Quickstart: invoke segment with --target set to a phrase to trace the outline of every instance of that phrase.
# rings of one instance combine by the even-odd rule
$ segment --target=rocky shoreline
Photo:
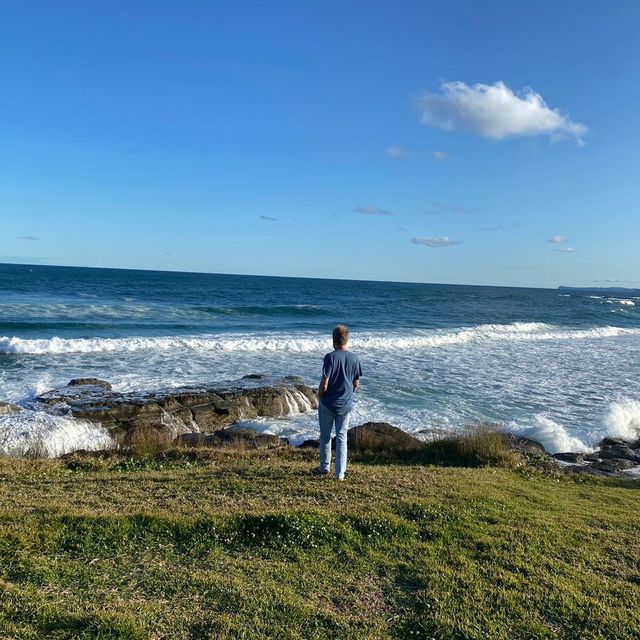
[[[229,384],[188,386],[142,393],[122,393],[114,391],[110,383],[96,378],[72,379],[67,386],[44,393],[35,399],[35,404],[47,412],[66,415],[100,424],[107,429],[117,442],[125,441],[141,430],[157,431],[174,439],[187,434],[217,432],[238,422],[263,417],[280,417],[317,409],[317,393],[296,376],[272,381],[265,376],[255,374]]]
[[[116,444],[126,444],[139,432],[156,433],[186,446],[218,446],[241,443],[251,448],[258,447],[289,446],[289,442],[275,436],[240,427],[236,423],[261,417],[279,417],[316,410],[318,405],[317,392],[298,377],[292,376],[274,380],[258,373],[227,384],[190,386],[139,393],[121,393],[114,390],[109,382],[95,378],[78,378],[70,381],[67,386],[49,391],[38,396],[33,403],[37,408],[53,415],[64,415],[88,421],[106,428]],[[629,442],[615,438],[606,438],[601,441],[597,450],[591,453],[566,452],[549,454],[539,442],[505,433],[501,435],[507,449],[567,473],[586,473],[598,476],[640,480],[640,440]],[[404,451],[424,446],[424,442],[392,425],[372,422],[350,429],[349,444],[352,450],[372,445],[377,451]],[[20,407],[7,402],[0,402],[0,417],[21,411]],[[319,446],[317,441],[309,440],[301,444],[303,448]]]

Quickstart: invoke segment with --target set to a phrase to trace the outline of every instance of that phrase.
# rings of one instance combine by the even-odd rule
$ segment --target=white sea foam
[[[635,306],[635,304],[634,300],[628,299],[613,298],[609,298],[603,301],[608,304],[619,304],[625,306]]]
[[[607,436],[627,440],[633,440],[640,437],[640,402],[634,399],[628,398],[624,398],[610,404],[604,419],[604,423]]]
[[[0,353],[41,355],[52,354],[155,351],[244,351],[248,352],[267,351],[302,352],[320,351],[331,347],[330,339],[313,334],[285,337],[279,334],[219,334],[199,336],[136,337],[114,338],[75,338],[25,339],[17,337],[0,337]],[[397,334],[361,333],[353,340],[352,349],[362,351],[430,348],[469,343],[501,341],[523,341],[576,340],[608,338],[629,335],[640,335],[640,329],[609,326],[584,329],[570,329],[539,323],[487,324],[469,328],[421,331],[408,335]]]
[[[640,437],[640,402],[630,398],[624,398],[612,402],[608,405],[600,426],[589,431],[583,430],[571,436],[563,425],[544,414],[539,414],[534,417],[533,424],[524,425],[513,422],[508,425],[507,429],[520,435],[540,442],[549,453],[570,452],[594,452],[603,438],[607,437],[633,441]]]
[[[111,448],[114,443],[107,430],[99,425],[65,416],[52,415],[39,411],[24,410],[0,418],[0,455],[21,456],[33,452],[51,457],[57,457],[66,453],[81,449],[90,450],[99,450]]]
[[[540,442],[548,453],[568,452],[569,451],[579,453],[592,452],[594,448],[579,438],[570,435],[564,426],[545,415],[539,414],[534,417],[533,424],[524,426],[515,424],[508,425],[508,429],[514,432],[518,435]]]

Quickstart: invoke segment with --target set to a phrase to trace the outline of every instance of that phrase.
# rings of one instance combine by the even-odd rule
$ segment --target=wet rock
[[[200,432],[210,433],[225,428],[238,421],[255,419],[260,416],[278,417],[317,409],[317,398],[313,389],[303,384],[280,381],[267,385],[262,385],[254,378],[223,386],[206,386],[184,387],[144,393],[119,393],[102,385],[91,383],[71,385],[42,394],[36,400],[50,413],[69,413],[76,417],[100,423],[111,431],[114,437],[126,437],[135,431],[153,429],[169,433],[174,437],[187,433]]]
[[[615,438],[607,437],[601,440],[599,447],[603,448],[613,446],[629,446],[630,443],[620,438]]]
[[[317,439],[309,439],[304,441],[300,444],[298,448],[303,449],[319,448],[321,442]]]
[[[584,461],[584,455],[580,453],[565,452],[561,453],[557,453],[553,455],[553,458],[560,461],[577,464],[582,464]]]
[[[280,447],[289,445],[284,441],[275,435],[262,433],[249,429],[232,427],[211,433],[190,433],[179,436],[179,443],[189,446],[201,446],[214,447],[233,446],[254,449]]]
[[[546,453],[543,445],[537,441],[527,438],[508,433],[502,433],[502,439],[505,446],[512,451],[523,454],[536,455],[545,455]]]
[[[251,429],[236,427],[232,427],[216,432],[216,435],[221,442],[228,445],[241,445],[250,448],[268,448],[288,446],[288,442],[272,434],[262,433]]]
[[[98,386],[108,390],[112,390],[112,386],[109,382],[96,378],[87,377],[89,378],[76,378],[71,380],[68,384],[68,386]]]
[[[9,414],[15,413],[21,411],[21,408],[13,404],[8,402],[0,401],[0,416],[11,415]]]
[[[252,373],[254,374],[249,374],[242,377],[242,379],[247,380],[265,380],[269,377],[265,374],[257,373]]]
[[[600,462],[596,462],[589,466],[593,469],[613,473],[626,470],[637,466],[637,463],[630,460],[611,458]]]
[[[602,477],[615,478],[623,478],[628,479],[623,472],[617,472],[598,467],[597,464],[587,464],[583,465],[569,465],[562,467],[562,472],[570,474],[584,474]]]
[[[377,422],[369,422],[353,428],[348,431],[347,438],[348,448],[353,451],[376,452],[382,453],[404,451],[421,448],[423,443],[409,434],[396,427],[387,423]]]
[[[640,464],[640,455],[627,444],[614,444],[603,447],[598,453],[599,457],[604,460],[613,458],[630,460]]]

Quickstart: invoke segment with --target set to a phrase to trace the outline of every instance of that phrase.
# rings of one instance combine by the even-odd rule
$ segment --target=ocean
[[[16,451],[37,432],[53,455],[77,448],[100,448],[109,438],[100,428],[68,418],[43,414],[32,402],[34,397],[75,377],[93,376],[109,380],[117,390],[128,391],[232,380],[256,372],[272,376],[301,375],[312,386],[319,381],[322,356],[331,349],[331,329],[340,322],[351,329],[351,349],[359,354],[365,372],[352,426],[369,420],[390,422],[411,433],[453,432],[479,422],[497,423],[503,429],[539,440],[550,451],[591,451],[604,436],[634,438],[640,431],[640,293],[444,285],[16,265],[0,265],[0,399],[22,405],[26,411],[0,418],[0,449]],[[278,419],[259,419],[246,426],[286,437],[294,443],[317,436],[316,414],[297,414]]]

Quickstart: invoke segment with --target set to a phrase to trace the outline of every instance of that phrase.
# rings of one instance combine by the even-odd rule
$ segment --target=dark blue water
[[[451,429],[484,419],[501,423],[505,428],[536,435],[554,449],[587,447],[603,433],[631,433],[640,427],[640,389],[637,364],[640,353],[640,292],[573,291],[349,281],[12,265],[0,265],[0,398],[24,402],[35,393],[79,375],[97,375],[111,380],[119,389],[130,390],[236,378],[248,373],[301,374],[315,384],[322,354],[330,348],[330,331],[338,321],[350,325],[353,349],[361,353],[366,375],[356,418],[389,420],[408,430]],[[314,434],[314,416],[302,415],[252,426],[300,437]]]

